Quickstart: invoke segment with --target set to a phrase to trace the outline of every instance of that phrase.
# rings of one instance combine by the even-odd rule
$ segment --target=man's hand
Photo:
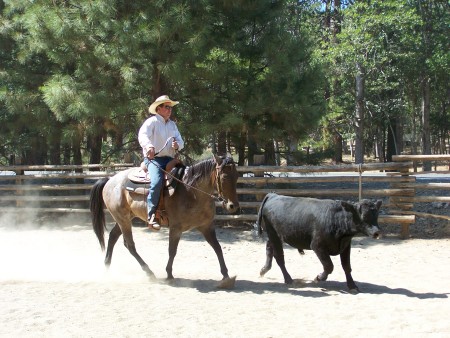
[[[152,159],[154,158],[155,154],[155,149],[154,147],[150,147],[148,151],[147,152],[147,158]]]
[[[172,140],[172,148],[175,148],[173,149],[178,150],[179,146],[176,140],[175,139],[174,137]]]

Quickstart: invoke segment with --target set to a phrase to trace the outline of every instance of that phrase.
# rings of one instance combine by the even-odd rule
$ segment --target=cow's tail
[[[105,249],[104,232],[106,227],[105,222],[105,216],[103,208],[104,206],[103,196],[102,195],[104,186],[105,186],[109,179],[107,178],[102,178],[97,181],[92,188],[90,194],[90,205],[91,217],[93,228],[103,251]]]
[[[270,194],[267,194],[262,201],[258,212],[257,219],[255,225],[255,230],[256,230],[259,237],[261,237],[263,231],[262,224],[262,214],[264,206],[266,202],[270,196]]]

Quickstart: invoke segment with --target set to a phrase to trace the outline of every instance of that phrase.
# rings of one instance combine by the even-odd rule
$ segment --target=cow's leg
[[[334,268],[332,261],[328,253],[327,253],[322,250],[316,249],[315,252],[320,261],[321,261],[324,271],[316,276],[315,281],[323,281],[327,280],[328,275],[331,274]]]
[[[266,262],[262,269],[261,268],[260,275],[261,277],[265,275],[271,268],[272,267],[273,253],[273,248],[272,244],[269,239],[266,244]]]
[[[341,264],[346,276],[347,284],[348,287],[350,291],[354,291],[358,292],[359,290],[354,281],[352,277],[351,272],[352,271],[350,261],[351,245],[349,245],[340,253]]]
[[[285,266],[284,252],[283,248],[283,244],[281,240],[275,230],[272,226],[267,226],[267,233],[270,240],[272,244],[273,251],[273,255],[283,274],[284,278],[286,284],[292,284],[293,280],[287,270]]]

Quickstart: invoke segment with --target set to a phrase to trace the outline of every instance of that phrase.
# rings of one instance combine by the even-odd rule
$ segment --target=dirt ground
[[[295,282],[292,286],[284,285],[282,275],[277,265],[262,279],[258,276],[265,259],[265,243],[253,237],[249,229],[218,228],[218,235],[231,276],[237,276],[235,287],[230,290],[220,290],[217,286],[221,278],[218,262],[212,249],[196,232],[185,233],[180,243],[174,266],[175,281],[170,284],[165,282],[165,266],[167,262],[168,230],[163,228],[158,234],[141,227],[134,227],[134,234],[138,251],[159,279],[155,283],[148,280],[135,260],[119,241],[115,248],[111,268],[107,271],[103,265],[104,255],[92,230],[87,224],[44,226],[37,228],[23,226],[19,229],[12,223],[0,226],[0,337],[274,337],[363,337],[407,336],[414,337],[450,337],[450,238],[400,240],[397,236],[388,236],[378,241],[358,236],[353,240],[352,257],[353,276],[361,292],[355,295],[348,293],[343,272],[338,257],[334,257],[335,270],[327,282],[315,283],[311,280],[321,271],[320,263],[311,250],[302,256],[288,246],[285,251],[287,267]]]

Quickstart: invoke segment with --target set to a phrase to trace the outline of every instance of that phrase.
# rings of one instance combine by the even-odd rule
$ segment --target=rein
[[[173,179],[187,187],[191,188],[200,192],[222,203],[226,200],[222,197],[223,195],[220,182],[220,172],[221,172],[224,165],[224,164],[220,165],[220,166],[216,164],[215,173],[216,188],[218,192],[218,196],[213,195],[215,194],[210,194],[203,190],[188,184],[179,179],[164,169],[156,162],[152,160],[149,160],[154,164],[162,171]]]

